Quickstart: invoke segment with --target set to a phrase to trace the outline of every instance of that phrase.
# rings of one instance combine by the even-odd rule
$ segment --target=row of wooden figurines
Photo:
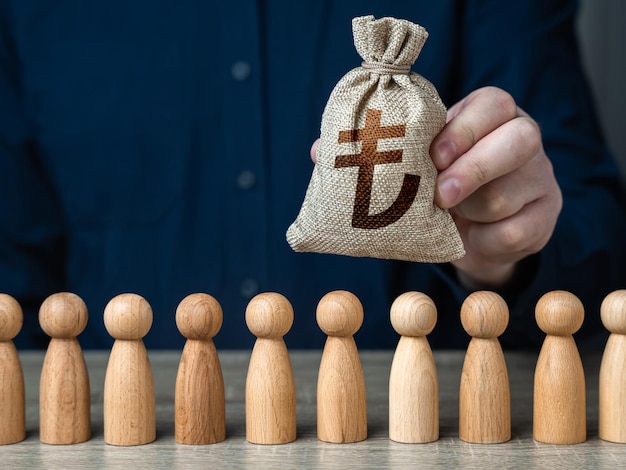
[[[538,441],[559,444],[574,444],[586,440],[585,376],[573,335],[582,325],[585,310],[577,297],[566,291],[547,292],[537,303],[535,314],[539,327],[547,334],[535,369],[533,420],[533,436]],[[104,396],[104,441],[116,445],[137,445],[152,442],[156,436],[154,385],[147,352],[141,339],[151,328],[152,312],[149,303],[137,294],[121,294],[110,301],[104,312],[105,326],[115,340],[106,370]],[[482,291],[469,295],[461,309],[461,324],[472,338],[466,352],[461,379],[459,417],[459,437],[467,442],[486,443],[505,442],[511,438],[510,389],[504,354],[497,339],[506,329],[509,317],[506,302],[494,292]],[[68,292],[51,295],[40,307],[40,325],[51,338],[42,369],[40,383],[40,440],[45,443],[68,444],[89,440],[91,433],[89,376],[77,337],[87,324],[87,309],[81,298]],[[246,439],[253,443],[276,444],[296,440],[295,383],[287,350],[283,338],[293,324],[293,310],[287,298],[277,293],[261,293],[250,302],[246,311],[246,324],[257,338],[250,359],[246,384]],[[435,304],[424,293],[408,292],[398,297],[391,307],[390,320],[400,337],[391,367],[389,386],[389,435],[392,440],[409,443],[433,442],[439,438],[438,383],[436,367],[426,335],[434,329],[437,316]],[[187,339],[177,373],[175,399],[175,441],[188,444],[208,444],[225,440],[225,403],[222,371],[212,339],[222,326],[222,309],[211,295],[199,293],[186,297],[178,306],[175,323]],[[363,309],[357,297],[343,290],[327,294],[318,304],[316,316],[319,326],[328,336],[320,365],[317,390],[317,432],[320,440],[331,442],[356,442],[367,438],[366,388],[354,335],[363,322]],[[611,333],[602,359],[599,389],[599,438],[616,442],[626,442],[626,405],[621,392],[626,385],[626,373],[622,366],[626,357],[626,289],[608,294],[601,307],[602,322]],[[0,386],[0,444],[19,442],[25,438],[24,382],[18,354],[11,341],[22,327],[21,307],[12,297],[0,293],[0,371],[5,379]]]

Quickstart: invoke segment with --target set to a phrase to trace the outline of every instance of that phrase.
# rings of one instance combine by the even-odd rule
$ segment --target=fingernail
[[[440,183],[438,187],[439,198],[439,202],[442,207],[447,208],[452,207],[457,204],[459,196],[461,192],[461,186],[458,180],[454,178],[449,178]]]
[[[438,144],[436,148],[435,162],[439,169],[447,168],[454,160],[456,157],[456,145],[451,141],[447,140]]]

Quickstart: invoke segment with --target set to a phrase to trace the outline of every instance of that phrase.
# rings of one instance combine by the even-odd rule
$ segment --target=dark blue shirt
[[[395,296],[409,289],[429,294],[438,306],[439,322],[429,338],[433,346],[464,347],[469,341],[459,322],[459,307],[467,292],[460,288],[450,267],[292,252],[284,234],[298,213],[312,170],[308,149],[318,135],[322,110],[335,83],[349,70],[361,63],[352,43],[351,18],[365,14],[405,18],[423,25],[431,34],[413,69],[434,83],[448,106],[480,86],[493,85],[506,89],[541,126],[546,149],[564,193],[565,204],[553,239],[541,253],[526,260],[514,285],[502,292],[511,307],[511,322],[501,341],[508,347],[537,345],[543,336],[534,321],[534,304],[543,293],[556,288],[572,290],[587,307],[586,332],[597,329],[599,303],[610,290],[624,286],[624,217],[618,205],[618,173],[604,146],[579,64],[573,28],[575,2],[563,0],[478,1],[319,1],[240,0],[236,2],[164,1],[0,0],[0,291],[16,296],[25,310],[24,328],[15,340],[18,347],[44,347],[48,339],[38,326],[37,311],[44,297],[59,291],[73,291],[86,301],[91,319],[80,340],[83,347],[106,348],[112,343],[101,318],[105,304],[119,292],[137,292],[153,306],[154,323],[144,342],[150,348],[180,348],[184,340],[174,325],[175,306],[190,292],[207,292],[223,305],[224,323],[215,340],[217,348],[250,348],[254,340],[243,319],[248,300],[259,291],[279,291],[293,303],[296,322],[285,338],[290,348],[322,347],[324,338],[314,319],[318,299],[331,290],[348,289],[364,303],[365,320],[355,339],[361,348],[395,347],[398,337],[389,323],[389,307]]]

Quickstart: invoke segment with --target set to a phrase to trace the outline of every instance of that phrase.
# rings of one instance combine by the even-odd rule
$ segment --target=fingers
[[[552,164],[541,151],[514,171],[505,174],[480,187],[454,207],[455,213],[463,218],[482,223],[495,222],[502,220],[517,213],[526,205],[536,200],[559,192],[558,186],[554,177]]]
[[[514,99],[507,93],[495,87],[487,87],[475,91],[448,110],[448,122],[442,131],[433,141],[431,147],[431,156],[438,170],[443,170],[450,166],[459,156],[464,154],[480,140],[504,123],[513,119],[518,116],[518,110]]]
[[[445,170],[439,175],[435,201],[440,207],[449,208],[454,206],[466,198],[482,186],[502,176],[513,172],[521,167],[540,152],[541,146],[541,140],[539,128],[533,120],[527,117],[518,117],[503,124],[493,131],[476,142],[473,146],[460,156]]]
[[[450,209],[466,249],[466,256],[452,263],[468,285],[502,286],[511,277],[517,262],[529,255],[540,251],[551,237],[562,206],[562,196],[550,162],[544,151],[539,126],[526,113],[517,107],[511,96],[501,90],[491,87],[478,90],[451,108],[448,113],[448,123],[431,144],[431,156],[439,172],[435,194],[435,203],[440,207]]]
[[[448,123],[431,144],[431,156],[436,167],[440,171],[434,203],[443,208],[453,207],[484,184],[518,168],[530,154],[527,144],[540,145],[540,133],[535,124],[517,106],[511,95],[495,87],[487,87],[475,91],[451,108],[448,113]]]

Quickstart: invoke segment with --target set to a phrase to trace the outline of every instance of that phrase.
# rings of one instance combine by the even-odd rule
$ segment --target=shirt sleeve
[[[562,289],[569,290],[581,299],[586,309],[585,322],[578,336],[583,339],[602,331],[599,313],[600,303],[606,294],[624,285],[625,253],[623,239],[626,227],[617,166],[608,151],[599,127],[589,89],[582,70],[575,32],[576,2],[568,0],[526,0],[513,2],[467,1],[462,25],[458,88],[458,97],[464,96],[473,90],[488,85],[500,87],[512,95],[520,107],[530,114],[540,125],[545,151],[551,161],[564,198],[564,204],[552,239],[540,253],[523,263],[518,283],[502,291],[509,303],[511,318],[504,340],[511,345],[539,344],[544,335],[535,324],[534,307],[539,298],[548,291]]]
[[[32,138],[36,126],[26,120],[25,105],[20,94],[19,62],[14,40],[11,34],[10,12],[5,3],[0,3],[0,104],[0,173],[2,180],[0,187],[0,284],[0,290],[16,298],[24,310],[24,325],[16,340],[22,347],[41,347],[47,343],[47,338],[38,326],[38,308],[44,298],[54,292],[62,290],[63,282],[63,271],[61,261],[64,254],[64,246],[62,232],[62,218],[55,200],[54,190],[46,179],[46,172],[37,156],[37,149]]]

